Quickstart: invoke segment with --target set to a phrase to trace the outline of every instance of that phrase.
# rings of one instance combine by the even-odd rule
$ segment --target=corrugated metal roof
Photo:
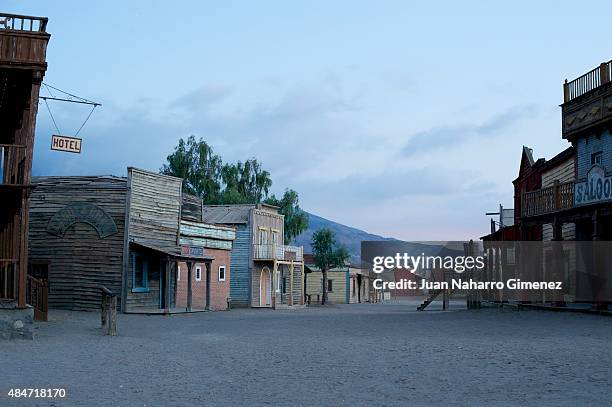
[[[248,223],[250,209],[251,210],[257,206],[252,204],[250,205],[205,205],[203,208],[202,220],[205,222],[215,224],[244,224]]]

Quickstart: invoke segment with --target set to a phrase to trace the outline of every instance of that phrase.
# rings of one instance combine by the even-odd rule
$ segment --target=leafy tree
[[[225,164],[222,169],[221,173],[223,182],[226,188],[225,190],[229,196],[222,199],[226,203],[258,203],[267,198],[272,182],[269,172],[262,169],[261,165],[255,158],[247,160],[243,163],[239,161],[235,164]],[[241,196],[241,202],[226,202],[232,197]]]
[[[279,211],[284,215],[284,238],[285,244],[290,244],[296,236],[297,236],[303,231],[308,228],[308,214],[299,207],[299,201],[297,192],[291,189],[286,189],[282,198],[278,199],[273,195],[264,201],[265,203],[279,207]]]
[[[193,135],[186,140],[180,139],[172,154],[167,156],[167,163],[163,165],[160,171],[163,174],[175,176],[183,179],[183,191],[201,197],[205,204],[255,204],[264,202],[280,207],[279,211],[285,216],[285,234],[284,238],[287,245],[296,236],[308,227],[308,218],[306,213],[299,208],[297,192],[287,189],[282,198],[278,200],[274,195],[267,197],[272,184],[270,173],[262,168],[261,164],[254,157],[243,162],[223,164],[220,156],[214,154],[213,148],[206,143],[201,137],[198,141]]]
[[[314,232],[311,245],[313,250],[315,266],[321,270],[323,279],[323,292],[321,305],[325,305],[327,301],[327,292],[328,270],[335,268],[344,266],[349,258],[349,253],[343,246],[339,246],[336,241],[334,232],[327,228],[322,228]]]
[[[191,135],[186,141],[180,139],[178,144],[173,153],[167,156],[167,164],[164,164],[160,172],[167,175],[172,175],[183,179],[183,190],[188,193],[202,197],[206,204],[218,203],[221,190],[220,178],[222,167],[222,161],[220,156],[214,154],[213,148],[206,143],[203,139],[196,140],[195,136]]]

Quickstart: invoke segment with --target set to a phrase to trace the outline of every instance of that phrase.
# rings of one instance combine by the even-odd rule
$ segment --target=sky
[[[194,135],[210,144],[226,163],[256,157],[273,176],[272,192],[279,195],[288,187],[299,192],[301,208],[326,218],[376,234],[407,240],[448,240],[477,238],[488,233],[489,225],[485,212],[513,205],[512,181],[517,175],[523,144],[534,149],[534,157],[550,158],[569,146],[560,133],[563,79],[574,79],[612,57],[608,40],[611,2],[600,2],[584,8],[575,2],[549,1],[478,2],[342,1],[111,1],[98,2],[2,0],[1,11],[49,17],[48,31],[52,34],[48,49],[46,83],[102,104],[78,136],[84,138],[81,155],[50,151],[50,136],[57,132],[43,103],[39,105],[33,173],[37,175],[126,175],[128,165],[158,172],[179,139]],[[56,102],[48,102],[62,135],[74,135],[89,112],[88,106]]]

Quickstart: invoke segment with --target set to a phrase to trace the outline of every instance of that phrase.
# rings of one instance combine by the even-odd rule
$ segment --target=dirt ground
[[[612,406],[612,318],[579,314],[489,309],[474,311],[460,310],[415,312],[415,304],[393,303],[389,304],[358,304],[279,311],[246,309],[223,312],[165,316],[119,315],[119,337],[101,336],[98,313],[51,311],[50,322],[36,324],[37,338],[33,341],[0,341],[0,406],[54,405],[59,406],[295,406],[526,406]],[[66,388],[66,399],[10,399],[6,393],[12,388]]]

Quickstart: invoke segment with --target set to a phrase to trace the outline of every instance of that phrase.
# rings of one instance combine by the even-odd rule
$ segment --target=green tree
[[[183,190],[188,193],[202,197],[204,203],[209,204],[218,203],[221,191],[221,186],[220,182],[221,178],[222,162],[221,157],[215,154],[212,147],[207,144],[202,138],[196,140],[195,136],[191,135],[186,141],[181,138],[173,153],[167,156],[167,164],[163,165],[160,171],[163,174],[175,176],[183,179]]]
[[[315,266],[321,270],[323,279],[323,292],[321,305],[325,305],[327,301],[327,291],[328,271],[331,269],[344,266],[349,258],[349,254],[346,248],[337,244],[334,232],[327,228],[322,228],[314,232],[311,245],[313,250]]]
[[[298,193],[291,189],[286,189],[282,198],[278,199],[273,195],[264,201],[265,203],[279,207],[280,213],[284,215],[284,238],[285,244],[290,244],[296,236],[308,228],[309,221],[308,214],[299,207],[299,202]]]
[[[269,172],[263,169],[261,165],[256,159],[252,158],[243,163],[239,161],[235,164],[225,164],[222,169],[221,174],[222,180],[225,187],[223,202],[228,204],[233,203],[260,203],[263,199],[267,198],[272,182]],[[234,202],[234,200],[238,198],[240,202]]]

